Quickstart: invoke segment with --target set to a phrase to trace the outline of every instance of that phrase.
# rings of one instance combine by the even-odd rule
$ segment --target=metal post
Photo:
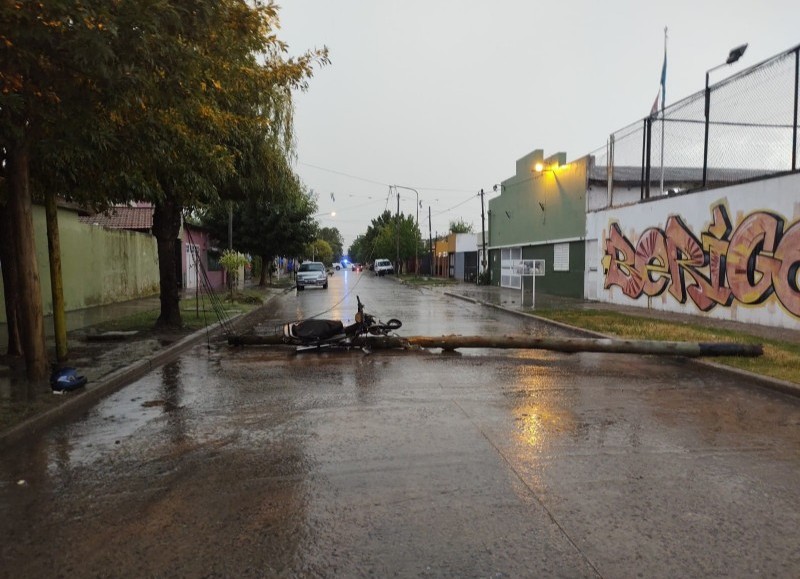
[[[614,134],[611,134],[607,144],[607,178],[608,182],[607,187],[607,197],[608,207],[613,207],[614,176],[614,147],[615,139]]]
[[[479,271],[479,275],[476,278],[476,283],[479,283],[480,274],[482,274],[486,267],[486,254],[485,231],[485,222],[484,199],[484,191],[482,188],[480,192],[481,200],[481,208],[482,230],[482,238],[481,259]]]
[[[396,187],[395,189],[397,196],[397,202],[396,225],[396,261],[397,265],[396,272],[399,276],[400,272],[400,220],[399,215],[400,201],[400,197],[399,192]]]
[[[404,186],[393,185],[398,195],[398,213],[399,211],[399,193],[398,189],[404,189],[415,192],[416,198],[416,220],[417,230],[419,233],[419,221],[418,216],[420,204],[418,191],[415,189],[410,187]],[[418,239],[415,239],[415,275],[417,275],[419,266],[418,259]]]
[[[433,254],[432,236],[431,215],[431,208],[429,205],[429,242],[430,264],[430,272],[432,276],[434,275]]]
[[[746,51],[748,44],[743,44],[732,49],[729,53],[728,57],[724,63],[707,70],[705,77],[705,101],[704,105],[705,123],[703,173],[703,187],[707,187],[707,170],[708,164],[707,160],[708,154],[709,129],[710,121],[710,95],[709,78],[710,72],[734,63],[738,61]]]
[[[651,139],[652,121],[652,117],[648,117],[646,121],[646,157],[645,186],[645,198],[650,199],[650,186],[651,164]]]
[[[800,77],[800,47],[795,52],[795,69],[794,102],[794,118],[793,125],[794,129],[793,134],[792,163],[792,171],[797,170],[798,129],[798,104]]]
[[[705,93],[704,114],[705,118],[704,137],[704,148],[702,181],[703,187],[707,187],[707,163],[708,151],[709,129],[710,96],[709,79],[709,70],[705,76]]]
[[[645,191],[645,172],[647,141],[647,119],[644,119],[643,132],[642,157],[641,179],[640,180],[641,184],[640,191],[640,199],[644,199]]]
[[[660,161],[660,167],[661,171],[660,180],[660,195],[664,196],[664,180],[665,176],[664,169],[664,157],[665,135],[665,117],[663,103],[662,104],[661,129],[661,138]]]

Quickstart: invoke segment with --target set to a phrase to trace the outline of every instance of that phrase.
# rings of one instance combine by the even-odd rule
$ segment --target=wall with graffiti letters
[[[596,255],[587,256],[586,282],[599,300],[629,305],[795,329],[800,329],[800,175],[796,174],[709,191],[661,198],[623,207],[613,207],[587,214],[587,244]]]

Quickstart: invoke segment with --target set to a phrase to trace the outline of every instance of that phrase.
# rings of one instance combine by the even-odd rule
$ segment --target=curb
[[[0,450],[13,446],[28,437],[39,433],[63,419],[86,411],[102,399],[143,376],[153,370],[173,360],[191,347],[207,338],[215,337],[222,332],[223,322],[219,322],[195,332],[137,362],[114,371],[107,375],[97,382],[91,383],[80,392],[67,394],[69,398],[58,406],[36,415],[0,433]],[[246,325],[247,321],[269,306],[271,302],[284,292],[270,297],[265,303],[249,312],[237,316],[228,322],[232,327],[237,328]]]
[[[770,377],[709,361],[689,358],[687,362],[703,367],[726,373],[737,378],[744,378],[757,383],[761,387],[800,399],[800,385],[779,379]],[[444,295],[479,305],[499,310],[514,315],[528,317],[549,325],[581,334],[587,337],[614,339],[618,339],[617,337],[588,330],[525,312],[508,308],[466,296],[444,291]]]

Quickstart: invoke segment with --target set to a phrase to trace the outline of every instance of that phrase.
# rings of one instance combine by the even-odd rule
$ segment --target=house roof
[[[152,230],[153,220],[153,207],[115,207],[103,213],[87,216],[79,217],[79,221],[91,225],[97,225],[112,229],[145,230]]]

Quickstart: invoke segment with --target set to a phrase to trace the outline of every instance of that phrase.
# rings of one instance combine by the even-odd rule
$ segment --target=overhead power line
[[[299,164],[319,170],[339,175],[353,179],[377,185],[389,187],[390,185],[386,183],[367,178],[354,175],[340,171],[331,169],[308,163],[298,161]],[[444,192],[463,193],[470,192],[466,189],[462,189],[442,188],[418,186],[413,188],[421,191]]]

